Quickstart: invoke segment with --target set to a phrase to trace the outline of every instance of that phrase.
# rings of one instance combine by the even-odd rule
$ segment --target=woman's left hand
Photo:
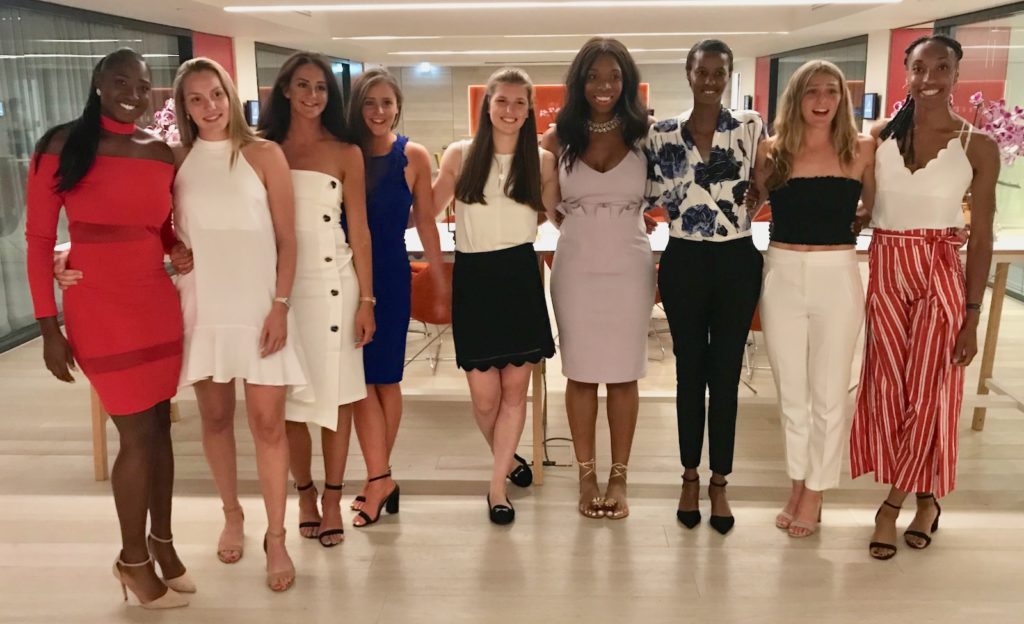
[[[375,329],[375,321],[373,305],[369,302],[361,301],[357,310],[355,320],[355,334],[357,339],[356,348],[361,348],[367,344],[372,340]]]
[[[279,302],[275,302],[265,320],[260,335],[260,351],[261,357],[266,357],[281,350],[285,346],[287,339],[287,319],[288,307]]]
[[[976,327],[965,324],[958,334],[952,355],[952,363],[955,365],[965,367],[969,365],[977,353],[977,344]]]

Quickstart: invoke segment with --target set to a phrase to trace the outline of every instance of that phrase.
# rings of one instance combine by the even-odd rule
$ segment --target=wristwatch
[[[286,308],[290,309],[290,301],[289,297],[274,297],[273,302],[278,303],[278,302],[284,304]]]
[[[376,298],[372,296],[360,296],[359,299],[360,302],[367,302],[374,306],[375,306],[376,302]]]

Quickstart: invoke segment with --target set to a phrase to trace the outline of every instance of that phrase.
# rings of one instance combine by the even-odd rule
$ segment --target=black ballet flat
[[[491,506],[489,493],[486,498],[489,511],[489,517],[491,522],[498,525],[509,525],[515,520],[515,511],[509,500],[507,505],[501,504]]]
[[[684,525],[687,529],[692,529],[701,523],[701,513],[698,506],[698,509],[692,510],[683,510],[677,509],[676,516],[678,521]],[[684,482],[690,483],[697,482],[699,483],[699,477],[695,477],[692,479],[687,479],[684,474],[682,478]]]
[[[506,476],[514,485],[522,488],[529,487],[533,481],[533,474],[529,463],[522,457],[515,453],[514,458],[520,465],[513,469],[513,471]]]

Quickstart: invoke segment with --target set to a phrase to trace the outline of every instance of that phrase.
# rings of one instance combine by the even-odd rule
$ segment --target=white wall
[[[865,77],[865,93],[878,93],[880,101],[879,106],[884,109],[886,100],[891,34],[889,30],[873,31],[868,34],[867,55]],[[864,119],[862,132],[868,132],[875,121]],[[879,110],[879,119],[887,116],[887,111]]]
[[[435,67],[428,73],[421,73],[417,67],[400,67],[392,68],[402,86],[405,102],[402,121],[399,127],[400,132],[425,145],[430,152],[437,152],[454,140],[469,137],[468,86],[476,84],[485,84],[488,78],[498,67],[489,65],[469,67]],[[664,118],[677,115],[691,106],[692,99],[684,74],[683,63],[640,65],[642,81],[650,83],[650,107],[654,109],[656,118]],[[536,65],[524,67],[535,84],[562,84],[568,65]]]
[[[235,37],[233,41],[237,82],[236,86],[241,100],[244,102],[248,100],[259,100],[255,52],[255,40]]]

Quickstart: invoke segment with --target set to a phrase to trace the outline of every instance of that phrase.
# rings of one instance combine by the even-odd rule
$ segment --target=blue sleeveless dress
[[[366,384],[393,384],[402,381],[408,329],[411,311],[411,273],[405,242],[405,236],[413,198],[405,177],[405,169],[408,163],[404,150],[409,138],[399,134],[387,155],[366,159],[367,215],[372,244],[372,263],[374,295],[377,300],[375,308],[376,331],[372,341],[363,348],[365,378]]]

